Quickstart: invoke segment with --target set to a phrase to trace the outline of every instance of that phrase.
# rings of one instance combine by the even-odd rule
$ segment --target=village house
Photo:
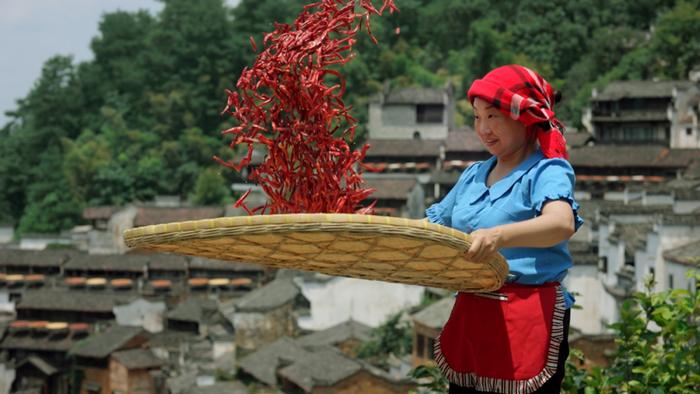
[[[349,320],[357,321],[370,327],[376,327],[386,321],[388,317],[401,311],[420,304],[425,289],[419,286],[343,277],[338,277],[312,273],[296,274],[294,280],[303,295],[309,302],[308,312],[299,316],[298,323],[299,327],[304,330],[314,331],[323,330]],[[376,300],[383,300],[379,304]]]
[[[134,295],[104,293],[89,291],[38,290],[25,291],[16,305],[17,319],[24,320],[47,321],[92,323],[111,321],[115,319],[114,307],[120,303],[126,303],[133,299]]]
[[[156,357],[150,350],[142,348],[136,348],[134,349],[123,350],[112,353],[109,361],[110,379],[110,386],[112,393],[116,392],[129,393],[156,393],[157,386],[151,371],[158,371],[165,363]]]
[[[442,328],[449,318],[455,299],[453,296],[449,296],[435,302],[411,316],[413,322],[412,361],[413,367],[434,363],[433,349],[437,338]]]
[[[294,336],[298,331],[296,309],[308,309],[308,302],[292,279],[288,277],[282,277],[274,280],[261,287],[251,291],[240,298],[230,301],[224,307],[231,311],[228,316],[235,328],[235,340],[236,346],[245,349],[254,349],[264,344],[270,343],[284,336]]]
[[[238,361],[239,375],[252,378],[270,387],[278,387],[285,392],[326,393],[356,393],[361,392],[384,393],[404,393],[416,387],[410,381],[392,379],[384,372],[364,362],[349,358],[336,348],[326,345],[305,347],[288,337],[283,337],[275,342],[264,346]]]
[[[160,367],[161,362],[141,346],[147,342],[147,337],[141,328],[125,327],[115,325],[103,332],[94,334],[85,340],[78,342],[70,349],[69,354],[73,360],[73,367],[81,372],[79,381],[70,382],[75,386],[79,385],[81,394],[112,394],[117,391],[130,392],[136,387],[146,387],[148,392],[155,392],[155,388],[148,370]],[[131,352],[122,352],[126,350]]]
[[[167,309],[165,301],[161,300],[149,300],[142,297],[139,297],[127,302],[113,306],[113,312],[117,324],[122,326],[141,327],[150,333],[155,333],[163,331],[164,327],[164,316]]]
[[[121,207],[107,206],[87,207],[83,213],[83,218],[90,222],[90,228],[87,232],[87,249],[90,254],[122,254],[128,251],[122,237],[123,231],[130,228],[164,223],[213,218],[223,216],[224,207],[197,207],[185,206],[180,202],[179,197],[159,196],[152,203],[135,205],[131,204]]]
[[[654,144],[674,149],[700,148],[700,135],[698,131],[698,122],[700,90],[696,81],[615,81],[610,83],[601,91],[593,90],[590,107],[583,116],[583,124],[595,137],[598,144]]]
[[[305,347],[316,346],[332,346],[337,348],[346,355],[352,358],[356,357],[356,350],[361,344],[371,340],[371,328],[368,326],[353,320],[348,320],[326,329],[311,333],[297,338],[297,343]]]
[[[7,274],[21,274],[25,275],[34,274],[49,276],[61,275],[64,263],[70,259],[75,252],[68,249],[53,249],[37,251],[32,251],[16,249],[0,249],[0,271]]]
[[[85,339],[91,330],[91,326],[82,323],[70,324],[63,322],[33,322],[20,320],[11,322],[3,333],[0,349],[4,359],[9,361],[2,366],[6,376],[8,371],[13,371],[13,378],[10,382],[14,393],[26,389],[35,389],[42,393],[68,394],[70,382],[66,367],[67,363],[67,352],[78,342]]]

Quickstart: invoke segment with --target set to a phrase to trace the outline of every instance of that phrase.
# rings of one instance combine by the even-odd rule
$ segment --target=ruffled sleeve
[[[568,202],[571,206],[573,211],[575,222],[575,230],[578,230],[584,222],[578,213],[579,209],[579,204],[575,201],[573,193],[575,182],[575,177],[573,169],[567,160],[554,158],[556,159],[544,159],[538,167],[533,180],[533,185],[531,193],[531,200],[537,216],[541,215],[543,207],[548,201],[561,200]]]
[[[430,205],[425,211],[426,216],[430,222],[443,225],[448,227],[452,227],[452,214],[456,199],[460,192],[459,191],[470,176],[472,176],[478,164],[477,162],[465,170],[460,176],[457,182],[444,198],[440,202]]]

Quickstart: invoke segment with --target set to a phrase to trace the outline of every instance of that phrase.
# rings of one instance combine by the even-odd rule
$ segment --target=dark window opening
[[[599,259],[599,270],[604,273],[607,273],[608,271],[608,261],[607,256],[601,256]]]
[[[416,110],[416,123],[442,123],[443,119],[444,105],[433,105],[417,105]]]
[[[421,358],[425,357],[424,349],[425,343],[425,339],[423,335],[419,334],[417,334],[417,342],[416,346],[417,350],[417,355],[420,359]]]
[[[673,289],[674,287],[674,279],[673,274],[669,274],[668,277],[668,285],[669,289]]]
[[[686,134],[687,136],[691,136],[693,133],[693,132],[692,128],[688,127],[687,129],[686,127]]]

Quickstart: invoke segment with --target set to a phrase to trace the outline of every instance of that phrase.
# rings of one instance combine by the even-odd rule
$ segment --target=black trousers
[[[554,375],[541,387],[533,393],[548,394],[558,394],[561,390],[561,384],[563,380],[565,372],[565,365],[569,354],[568,335],[570,320],[570,310],[567,308],[564,318],[564,336],[559,356],[557,369]],[[487,392],[479,391],[472,388],[465,388],[452,383],[449,384],[449,394],[470,394],[489,393]]]

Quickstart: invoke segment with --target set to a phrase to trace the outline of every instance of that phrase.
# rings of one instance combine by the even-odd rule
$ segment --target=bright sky
[[[47,59],[56,54],[73,55],[76,62],[93,58],[89,46],[91,39],[97,35],[98,23],[103,13],[119,10],[133,11],[144,8],[154,14],[162,9],[162,4],[153,0],[0,0],[0,53],[3,57],[0,61],[0,128],[7,120],[4,112],[16,108],[15,100],[26,95],[40,74],[42,65]],[[225,0],[229,5],[236,5],[240,0]]]

